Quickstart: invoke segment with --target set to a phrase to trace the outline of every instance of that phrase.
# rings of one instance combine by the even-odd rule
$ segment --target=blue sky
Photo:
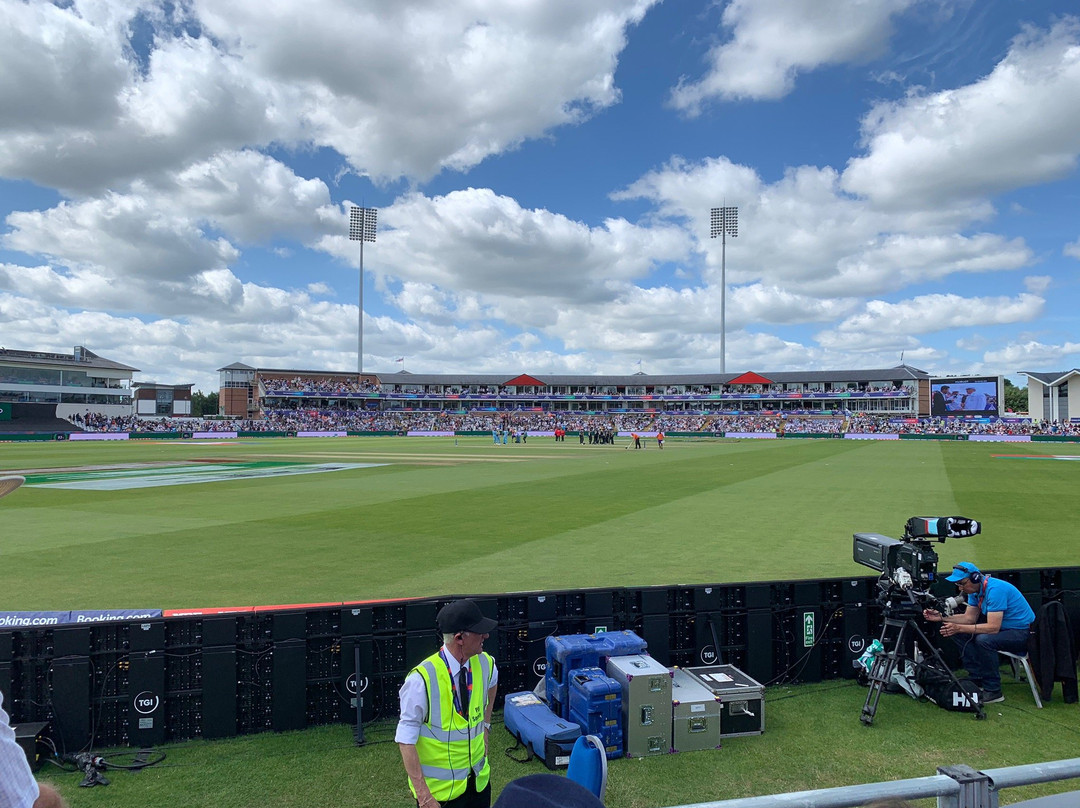
[[[727,243],[727,371],[891,367],[903,361],[934,373],[1003,373],[1062,370],[1080,365],[1078,159],[1080,152],[1080,18],[1066,2],[983,0],[679,0],[464,0],[455,4],[347,2],[73,2],[60,4],[0,2],[0,340],[4,347],[68,351],[77,344],[141,369],[138,379],[217,388],[216,369],[237,360],[264,367],[355,370],[359,249],[345,237],[350,204],[379,208],[379,237],[364,252],[364,370],[430,372],[629,373],[708,372],[720,370],[721,242],[709,238],[709,209],[723,204],[739,207],[739,235]]]

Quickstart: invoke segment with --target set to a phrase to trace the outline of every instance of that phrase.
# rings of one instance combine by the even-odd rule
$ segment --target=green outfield
[[[949,441],[687,440],[639,451],[532,438],[527,445],[493,446],[488,438],[384,438],[0,444],[0,472],[25,474],[29,483],[0,502],[0,610],[189,607],[299,603],[471,593],[871,575],[851,560],[853,531],[897,534],[912,515],[966,515],[985,522],[985,534],[940,546],[942,567],[967,558],[987,569],[1070,566],[1079,563],[1074,529],[1080,463],[1052,459],[1080,454],[1079,444],[993,444]],[[727,739],[722,750],[612,762],[607,806],[640,808],[929,775],[940,765],[1002,766],[1072,757],[1077,744],[1076,707],[1056,699],[1037,711],[1025,684],[1005,680],[1006,699],[982,722],[900,696],[885,696],[873,728],[858,722],[866,691],[849,681],[767,688],[767,730],[763,736]],[[368,746],[356,748],[347,725],[169,745],[166,764],[139,772],[109,771],[113,784],[107,788],[78,789],[80,774],[44,768],[74,808],[170,806],[197,808],[322,805],[408,807],[410,801],[390,720],[367,727]],[[495,795],[510,779],[544,770],[540,763],[516,764],[501,754],[512,740],[496,716],[492,764]],[[1006,792],[1003,803],[1069,787],[1059,783]]]
[[[851,560],[851,533],[862,530],[897,536],[911,515],[965,515],[984,521],[983,536],[949,541],[939,549],[943,566],[966,558],[987,569],[1076,565],[1075,505],[1080,463],[1050,459],[1080,453],[1080,444],[817,440],[669,440],[664,450],[585,445],[534,437],[525,445],[493,446],[489,438],[364,438],[22,443],[0,444],[0,472],[22,474],[29,482],[0,504],[0,609],[167,608],[312,603],[451,594],[871,575]]]

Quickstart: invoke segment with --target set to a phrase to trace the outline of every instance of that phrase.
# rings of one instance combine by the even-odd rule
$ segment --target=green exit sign
[[[814,646],[815,634],[815,614],[812,612],[803,612],[803,646],[808,648]]]

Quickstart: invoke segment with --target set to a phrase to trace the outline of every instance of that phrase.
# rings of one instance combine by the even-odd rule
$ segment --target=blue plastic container
[[[552,712],[564,719],[569,719],[569,689],[567,684],[560,684],[548,674],[545,677],[545,687],[546,701]]]
[[[580,726],[582,735],[594,735],[600,738],[608,759],[614,759],[622,757],[624,747],[622,726],[619,721],[602,720],[600,714],[582,715],[571,710],[569,720]]]
[[[621,716],[622,704],[622,687],[618,681],[608,676],[599,667],[578,669],[572,671],[569,678],[569,705],[571,710],[583,715],[599,714],[604,720],[614,719],[617,725]]]
[[[569,672],[576,669],[598,667],[602,657],[611,656],[614,646],[606,639],[608,635],[605,633],[596,635],[583,634],[550,636],[546,638],[545,645],[547,664],[547,674],[559,684],[567,684]]]
[[[647,642],[632,631],[624,630],[623,631],[609,632],[597,636],[603,636],[612,646],[612,651],[605,656],[626,656],[647,653]]]

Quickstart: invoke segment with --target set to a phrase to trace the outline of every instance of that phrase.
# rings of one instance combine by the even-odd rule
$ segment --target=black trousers
[[[486,788],[477,792],[475,776],[470,774],[465,792],[458,797],[447,802],[439,803],[444,808],[490,808],[491,800],[491,789],[490,778]]]

